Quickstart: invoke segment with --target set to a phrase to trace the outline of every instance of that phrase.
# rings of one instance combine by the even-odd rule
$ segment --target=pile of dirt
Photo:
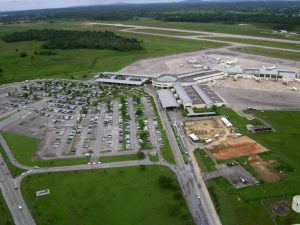
[[[275,171],[273,170],[271,166],[274,164],[274,160],[266,161],[262,160],[259,156],[255,155],[251,156],[250,156],[248,160],[249,163],[254,169],[261,179],[263,179],[265,182],[270,183],[276,182],[280,180],[280,178],[279,174]]]
[[[248,156],[268,151],[264,147],[260,145],[253,140],[248,137],[244,136],[241,137],[228,137],[227,140],[217,145],[215,145],[208,147],[208,149],[213,155],[217,160],[223,160],[241,157],[242,156]]]

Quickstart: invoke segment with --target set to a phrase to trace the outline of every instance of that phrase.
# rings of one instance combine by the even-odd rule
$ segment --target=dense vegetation
[[[27,31],[21,32],[17,32],[10,34],[4,35],[2,38],[3,41],[8,42],[33,41],[44,41],[41,48],[48,49],[76,49],[80,48],[95,49],[109,49],[121,51],[136,50],[141,50],[142,48],[141,43],[137,39],[133,38],[128,38],[119,36],[112,32],[104,31],[106,32],[82,31],[56,30],[43,29],[45,30],[32,29]]]
[[[21,12],[14,12],[6,13],[5,16],[0,17],[0,23],[11,23],[29,21],[47,20],[68,19],[80,19],[114,21],[134,20],[144,18],[156,19],[161,21],[192,22],[217,22],[229,24],[234,23],[260,23],[271,24],[272,28],[276,30],[282,29],[299,31],[296,26],[300,24],[300,18],[299,14],[300,8],[300,1],[274,1],[261,2],[257,1],[253,2],[205,2],[187,1],[179,3],[157,4],[117,5],[103,6],[81,7],[62,9],[41,10]]]

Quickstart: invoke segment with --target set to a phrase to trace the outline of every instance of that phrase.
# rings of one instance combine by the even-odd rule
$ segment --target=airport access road
[[[16,186],[15,182],[10,173],[0,153],[0,159],[1,163],[0,168],[0,172],[1,180],[0,185],[1,191],[8,207],[10,211],[15,224],[16,225],[35,225],[35,222],[33,218],[24,201],[19,188]]]
[[[192,214],[196,224],[211,225],[222,225],[213,205],[201,175],[201,171],[196,171],[199,173],[197,177],[196,173],[195,168],[193,164],[186,165],[181,154],[176,138],[174,134],[166,112],[161,106],[156,97],[156,93],[154,89],[145,86],[144,90],[150,94],[154,99],[160,117],[164,128],[167,134],[173,154],[175,158],[176,164],[176,168],[178,180],[183,192],[185,198]]]

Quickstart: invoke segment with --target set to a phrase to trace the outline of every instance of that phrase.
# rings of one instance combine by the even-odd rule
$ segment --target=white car
[[[18,209],[21,210],[24,208],[20,205],[18,205]]]

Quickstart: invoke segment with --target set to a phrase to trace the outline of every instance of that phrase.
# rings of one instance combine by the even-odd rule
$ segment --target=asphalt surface
[[[172,37],[174,38],[194,40],[202,40],[207,41],[211,37],[226,37],[231,38],[252,39],[266,41],[275,41],[279,42],[296,44],[300,44],[300,41],[289,40],[272,38],[260,37],[241,35],[227,34],[212,32],[206,32],[180,29],[163,28],[146,26],[127,25],[121,24],[101,23],[92,23],[95,24],[111,26],[122,27],[126,28],[120,31],[125,32],[137,33],[156,36]],[[256,47],[277,50],[281,50],[295,52],[300,52],[300,50],[289,49],[273,47],[251,44],[245,44],[228,41],[218,40],[213,40],[214,42],[230,44],[235,47]],[[195,33],[196,34],[191,36],[185,35],[187,36],[174,35],[160,34],[148,32],[139,31],[139,29],[156,30],[168,31],[181,32]]]

